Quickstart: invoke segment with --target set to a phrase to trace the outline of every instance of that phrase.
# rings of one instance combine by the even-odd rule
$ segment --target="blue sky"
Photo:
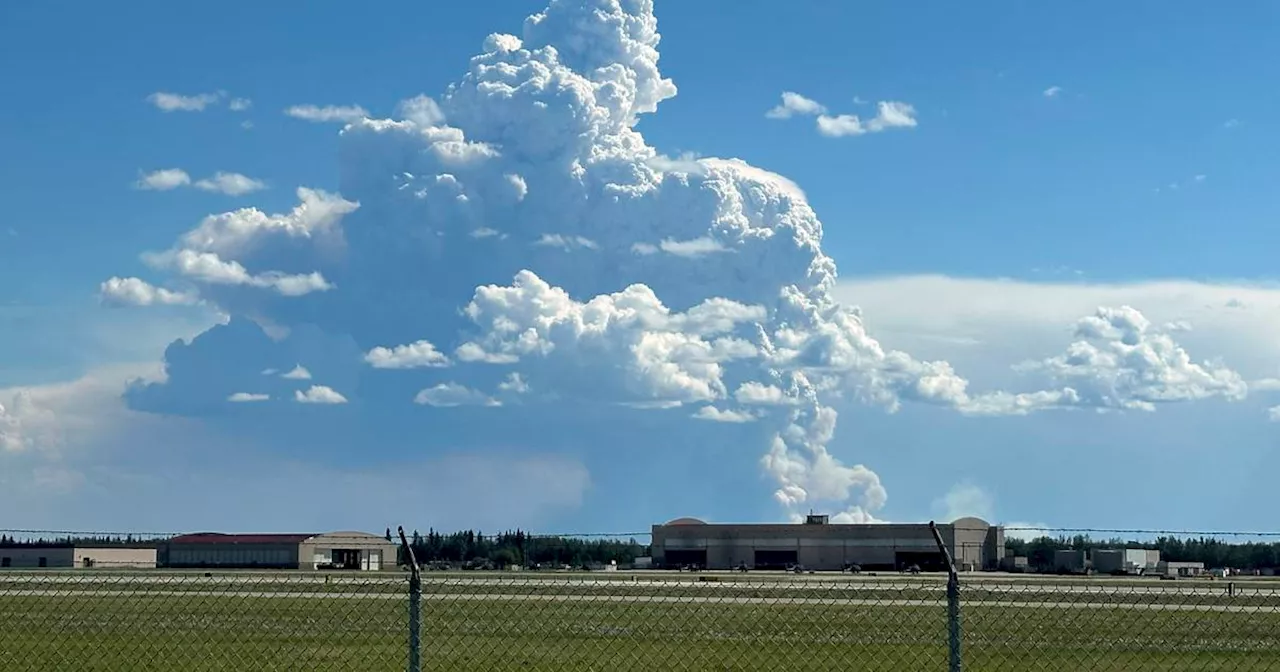
[[[815,507],[859,519],[900,520],[973,513],[1008,522],[1077,526],[1262,527],[1276,440],[1267,412],[1280,370],[1280,297],[1273,285],[1278,94],[1265,83],[1280,50],[1265,32],[1277,10],[1264,2],[1213,8],[1184,3],[874,7],[849,3],[658,3],[657,71],[650,36],[600,26],[577,2],[554,3],[544,30],[522,26],[546,2],[506,2],[500,10],[447,3],[402,3],[362,13],[332,3],[297,9],[237,1],[206,7],[5,6],[0,13],[0,83],[17,103],[0,108],[0,172],[0,388],[3,482],[40,490],[39,504],[14,526],[192,529],[502,525],[609,532],[690,513],[716,519],[773,520]],[[306,235],[216,229],[202,244],[184,235],[218,212],[289,213],[303,198],[299,186],[323,191],[310,204],[342,210],[325,223],[299,214]],[[576,87],[503,99],[476,82],[512,81],[468,63],[526,63],[520,49],[485,40],[492,32],[519,35],[551,73]],[[667,311],[584,336],[580,328],[605,297],[637,282],[654,293],[607,301],[609,311],[661,302]],[[425,341],[443,358],[378,367],[372,351]],[[359,106],[372,120],[401,119],[395,130],[348,113],[340,122],[306,121],[288,107]],[[249,275],[232,280],[182,266],[182,251],[240,263]],[[620,62],[632,109],[609,112],[604,65]],[[647,2],[600,2],[606,16],[646,19]],[[492,156],[463,163],[424,158],[449,144]],[[207,98],[201,110],[162,110],[155,93]],[[344,509],[321,494],[349,488],[368,493],[363,510]],[[137,187],[148,173],[180,169],[185,181],[165,189]],[[824,109],[769,116],[789,91]],[[535,328],[538,346],[525,348],[497,324]],[[337,395],[346,403],[296,403],[315,384]],[[528,312],[564,298],[553,327]],[[840,115],[857,115],[859,132],[833,137]],[[400,103],[421,94],[433,99],[424,118]],[[713,160],[737,158],[800,186]],[[653,192],[614,202],[609,183]],[[623,156],[590,164],[599,147],[621,147]],[[1176,503],[1159,502],[1153,491],[1196,493]],[[778,301],[788,286],[805,296],[803,307]],[[260,511],[283,490],[297,504]],[[157,511],[146,502],[180,495],[180,504]],[[882,103],[903,114],[877,127]],[[137,277],[131,294],[102,284]],[[728,321],[722,330],[698,321],[711,312]],[[828,439],[822,408],[840,415]],[[231,394],[270,396],[264,401],[229,402]],[[312,284],[286,292],[278,277]],[[280,376],[300,364],[310,380]]]

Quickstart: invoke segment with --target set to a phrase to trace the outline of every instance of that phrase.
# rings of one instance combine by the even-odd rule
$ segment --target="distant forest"
[[[1173,537],[1160,537],[1152,541],[1127,541],[1117,538],[1104,540],[1091,538],[1085,534],[1072,537],[1041,537],[1030,541],[1006,538],[1006,550],[1008,554],[1026,556],[1031,568],[1050,569],[1054,564],[1053,554],[1057,550],[1087,550],[1114,548],[1138,548],[1161,551],[1161,560],[1176,562],[1202,562],[1206,568],[1265,569],[1280,568],[1280,542],[1249,542],[1233,543],[1207,537],[1182,539]]]
[[[460,565],[505,567],[512,565],[541,565],[547,567],[563,565],[578,567],[585,565],[604,565],[614,561],[621,565],[630,565],[635,558],[649,555],[649,546],[633,539],[560,537],[530,535],[520,529],[487,536],[480,532],[472,530],[443,534],[431,529],[424,535],[415,530],[410,538],[410,545],[419,564],[445,563]],[[389,528],[385,533],[388,539],[393,538]]]
[[[458,565],[505,567],[510,565],[575,566],[608,564],[612,560],[624,566],[650,553],[649,545],[635,539],[566,537],[531,535],[521,530],[488,535],[470,530],[443,534],[432,529],[424,535],[415,530],[409,541],[420,564],[443,563]],[[1006,550],[1009,555],[1026,556],[1031,569],[1053,569],[1054,551],[1069,549],[1092,551],[1107,548],[1139,548],[1160,550],[1162,560],[1201,562],[1208,568],[1280,569],[1280,542],[1229,542],[1207,537],[1193,538],[1162,537],[1148,541],[1127,541],[1119,538],[1095,539],[1085,535],[1051,537],[1046,536],[1030,540],[1006,538]],[[74,545],[113,546],[156,546],[164,541],[153,536],[115,535],[65,536],[39,538],[20,538],[0,533],[0,547],[44,547]],[[397,541],[388,528],[384,534],[388,540]]]
[[[18,539],[9,535],[0,535],[0,546],[9,547],[59,547],[72,545],[91,546],[127,546],[134,547],[141,546],[150,547],[155,546],[161,541],[153,537],[147,538],[128,535],[68,536],[29,538]]]

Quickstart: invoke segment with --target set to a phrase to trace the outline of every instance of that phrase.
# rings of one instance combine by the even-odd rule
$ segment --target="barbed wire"
[[[90,540],[95,537],[112,538],[132,537],[137,541],[160,541],[195,535],[225,535],[231,537],[281,536],[369,539],[363,535],[326,533],[247,533],[202,531],[188,532],[80,530],[17,528],[0,528],[0,535],[19,537],[51,537]],[[1098,535],[1157,535],[1183,537],[1233,537],[1280,538],[1280,531],[1240,530],[1208,530],[1153,528],[1061,527],[1028,525],[994,525],[1008,532],[1035,532],[1047,535],[1083,534]],[[652,536],[652,530],[615,532],[534,532],[517,528],[498,532],[484,533],[478,530],[469,530],[488,538],[506,535],[522,534],[526,539],[613,539],[646,538]],[[463,530],[448,532],[436,531],[437,535],[446,537],[469,531]],[[988,529],[958,527],[962,530],[975,530]],[[414,530],[421,536],[426,536],[418,530]]]
[[[1025,531],[1067,534],[1153,535],[1188,537],[1212,537],[1219,536],[1273,538],[1280,538],[1280,532],[1250,531],[1221,531],[1121,528],[1056,527],[1028,526],[1003,526],[1004,531]]]

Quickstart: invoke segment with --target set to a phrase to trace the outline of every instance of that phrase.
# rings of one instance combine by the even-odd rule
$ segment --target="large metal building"
[[[377,571],[396,568],[398,545],[382,537],[366,533],[345,531],[320,534],[242,534],[198,533],[174,537],[161,546],[160,566],[172,568],[205,568],[347,570]]]
[[[145,545],[133,546],[114,544],[72,544],[50,543],[46,544],[17,544],[0,546],[0,568],[94,568],[117,569],[151,569],[157,566],[157,548]]]
[[[709,524],[693,518],[682,518],[652,527],[652,556],[655,567],[697,566],[708,569],[731,569],[743,566],[755,569],[780,569],[798,565],[808,569],[823,571],[839,570],[856,564],[865,569],[886,570],[901,569],[915,565],[926,571],[939,570],[946,566],[928,524],[831,524],[827,516],[812,515],[802,524]],[[966,517],[937,527],[958,568],[965,570],[995,569],[1004,555],[1004,530],[978,518]]]

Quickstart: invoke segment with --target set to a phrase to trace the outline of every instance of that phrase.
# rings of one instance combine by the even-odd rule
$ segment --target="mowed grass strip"
[[[672,599],[834,602],[930,602],[944,599],[945,587],[937,583],[814,581],[748,581],[694,582],[657,579],[623,581],[583,578],[533,579],[493,573],[477,578],[424,579],[423,592],[431,596],[515,596],[644,597]],[[201,595],[251,596],[256,593],[270,593],[273,598],[291,595],[402,595],[407,589],[407,577],[393,575],[376,577],[299,575],[259,576],[230,575],[80,576],[56,575],[0,577],[0,596],[35,591],[44,594],[97,594],[107,591],[126,593],[154,593],[163,596],[186,592]],[[1013,583],[974,582],[963,586],[964,601],[1003,604],[1008,602],[1096,605],[1158,605],[1269,609],[1280,610],[1280,591],[1240,587],[1231,595],[1224,584],[1165,584],[1153,582],[1140,586],[1120,586],[1101,581],[1095,584]]]
[[[838,604],[759,604],[493,599],[481,600],[434,598],[423,601],[423,668],[433,670],[818,670],[841,669],[886,670],[945,669],[947,620],[941,606],[913,607]],[[155,670],[403,670],[406,660],[407,602],[381,599],[137,595],[110,597],[66,595],[42,597],[0,594],[0,670]],[[966,669],[1191,670],[1280,669],[1280,613],[1151,612],[1116,609],[1007,608],[991,602],[973,602],[963,608]]]

